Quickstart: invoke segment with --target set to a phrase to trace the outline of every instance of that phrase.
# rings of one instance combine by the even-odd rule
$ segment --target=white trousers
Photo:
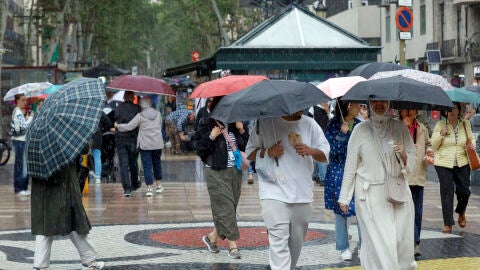
[[[35,251],[34,258],[34,268],[48,268],[50,264],[50,260],[51,248],[54,236],[36,235]],[[88,264],[96,260],[96,253],[94,248],[88,240],[87,235],[81,235],[74,231],[68,235],[72,242],[75,246],[80,256],[82,264]]]
[[[303,246],[312,212],[312,208],[311,203],[300,203],[290,204],[275,200],[261,200],[262,214],[265,224],[268,230],[269,240],[269,259],[271,270],[284,270],[295,269],[298,260]]]

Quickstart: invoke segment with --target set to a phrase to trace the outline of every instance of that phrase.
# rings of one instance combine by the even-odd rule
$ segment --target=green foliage
[[[223,20],[229,18],[228,24],[220,25],[213,8],[211,0],[164,0],[158,1],[140,0],[40,0],[40,4],[53,9],[63,10],[65,3],[70,3],[71,8],[66,10],[64,17],[65,24],[77,20],[81,25],[79,35],[83,37],[81,46],[85,46],[91,36],[91,47],[78,60],[91,59],[94,54],[100,61],[128,69],[132,66],[138,66],[140,73],[158,76],[166,68],[191,62],[191,53],[198,50],[201,59],[212,56],[219,47],[225,45],[220,34],[220,26],[225,27],[229,33],[229,37],[233,41],[258,23],[261,17],[251,9],[239,9],[239,0],[215,0]],[[44,21],[54,28],[56,18],[52,16]],[[147,54],[150,58],[150,70],[147,70]]]

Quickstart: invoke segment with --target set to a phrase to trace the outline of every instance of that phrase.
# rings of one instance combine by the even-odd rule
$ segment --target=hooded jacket
[[[118,129],[120,132],[124,132],[136,129],[139,126],[139,130],[137,140],[137,147],[141,150],[154,150],[163,149],[164,145],[162,134],[162,118],[160,112],[150,107],[145,109],[140,113],[137,114],[129,123],[125,124],[118,124]]]

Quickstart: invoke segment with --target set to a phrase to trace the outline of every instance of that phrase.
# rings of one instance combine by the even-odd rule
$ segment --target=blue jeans
[[[125,192],[131,192],[133,188],[139,187],[138,172],[138,167],[137,160],[138,154],[136,146],[136,138],[127,138],[117,139],[116,137],[116,142],[117,152],[119,160],[119,164],[120,174],[122,185]]]
[[[162,149],[157,149],[155,150],[140,150],[141,159],[143,167],[144,175],[144,177],[146,185],[152,185],[153,183],[153,177],[154,175],[156,181],[157,180],[161,180],[162,179],[162,175],[161,160],[160,161]],[[153,174],[152,176],[152,168],[153,170]]]
[[[349,248],[349,235],[347,227],[348,226],[347,222],[347,218],[341,215],[337,214],[335,214],[335,230],[336,250],[337,250],[342,252]],[[359,250],[361,246],[361,237],[360,230],[357,226],[358,230],[359,240],[358,245]]]
[[[25,152],[25,141],[12,140],[15,155],[14,168],[14,192],[17,193],[28,189],[28,179],[26,163]]]
[[[248,174],[253,174],[254,173],[253,166],[253,161],[250,161],[250,166],[247,171]]]
[[[410,186],[410,188],[412,195],[414,206],[415,213],[414,224],[414,240],[416,244],[420,244],[420,236],[422,221],[423,207],[424,187],[422,186]]]
[[[92,154],[94,161],[94,169],[95,175],[97,178],[101,178],[102,174],[102,167],[101,154],[101,150],[96,148],[92,150]]]
[[[313,169],[312,177],[317,177],[321,180],[319,181],[324,181],[327,169],[327,164],[314,161],[314,171]]]

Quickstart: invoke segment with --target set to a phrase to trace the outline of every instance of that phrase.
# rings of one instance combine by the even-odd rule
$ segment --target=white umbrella
[[[43,94],[43,91],[52,86],[54,85],[48,82],[40,82],[38,83],[27,83],[11,89],[7,92],[4,98],[4,101],[13,101],[16,94],[23,94],[27,97],[32,97],[39,96]]]
[[[377,79],[393,77],[397,76],[401,76],[435,86],[438,86],[444,90],[450,90],[454,88],[446,79],[439,75],[418,70],[408,69],[403,69],[401,70],[378,72],[369,78],[369,80],[373,80]]]

